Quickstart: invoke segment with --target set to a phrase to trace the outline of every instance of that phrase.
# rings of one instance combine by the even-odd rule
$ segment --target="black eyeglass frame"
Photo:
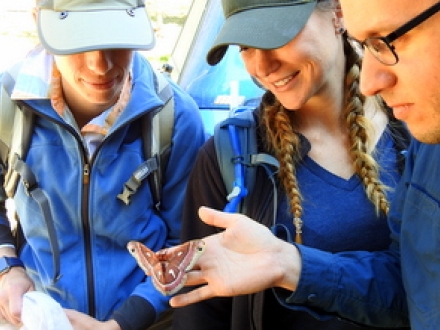
[[[370,37],[364,40],[365,41],[360,41],[350,36],[348,38],[361,46],[361,48],[368,48],[375,58],[385,65],[392,66],[398,63],[399,59],[394,46],[390,44],[400,37],[416,27],[438,12],[440,9],[440,0],[439,2],[430,7],[409,21],[398,28],[394,31],[383,37]],[[389,63],[385,62],[375,55],[375,53],[369,48],[374,46],[368,42],[371,40],[378,40],[382,41],[385,46],[389,49],[394,56],[395,60],[393,63]]]

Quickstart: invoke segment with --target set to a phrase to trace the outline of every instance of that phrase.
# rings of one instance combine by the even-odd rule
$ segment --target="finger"
[[[214,296],[211,290],[208,285],[204,285],[206,286],[203,286],[183,294],[179,294],[174,296],[170,299],[170,305],[175,308],[180,307],[182,307],[195,303],[208,299],[213,298]]]
[[[13,321],[15,325],[21,322],[21,314],[22,310],[23,302],[22,296],[14,296],[10,298],[9,307],[9,320]]]
[[[0,307],[0,324],[8,323],[8,321],[7,321],[3,307]]]
[[[21,324],[21,313],[23,301],[23,297],[24,296],[16,294],[19,292],[14,292],[14,294],[9,295],[9,298],[7,304],[3,305],[2,310],[1,312],[3,316],[10,324],[17,325]]]
[[[186,274],[187,278],[186,279],[185,286],[192,286],[205,284],[207,283],[205,279],[202,276],[202,275],[201,271],[196,271],[192,270]]]

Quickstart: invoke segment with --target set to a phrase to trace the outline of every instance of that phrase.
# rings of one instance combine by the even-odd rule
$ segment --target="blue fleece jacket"
[[[28,195],[20,181],[14,201],[26,241],[19,254],[38,289],[51,295],[64,307],[90,314],[99,320],[107,320],[113,315],[124,329],[145,329],[168,307],[168,299],[158,292],[127,251],[126,245],[129,240],[137,240],[156,250],[178,244],[183,201],[188,175],[198,150],[205,139],[203,125],[195,102],[177,86],[171,82],[174,94],[175,110],[175,121],[172,137],[172,148],[163,182],[162,200],[160,211],[155,209],[149,184],[145,181],[127,205],[117,198],[126,182],[136,168],[145,160],[140,132],[139,117],[163,105],[156,93],[153,82],[154,73],[144,57],[135,52],[132,69],[133,83],[131,100],[90,160],[82,139],[77,130],[65,122],[53,109],[45,91],[51,67],[45,63],[26,65],[26,60],[16,81],[23,89],[28,89],[28,93],[19,92],[36,114],[35,126],[26,162],[33,172],[40,187],[48,199],[59,252],[60,278],[54,282],[54,249],[49,238],[48,227],[36,201]],[[0,237],[7,237],[4,232],[10,230],[7,220],[3,213]],[[140,301],[142,312],[130,315],[134,305],[139,306]],[[42,67],[46,70],[42,75],[35,75]],[[32,93],[41,96],[31,97]]]

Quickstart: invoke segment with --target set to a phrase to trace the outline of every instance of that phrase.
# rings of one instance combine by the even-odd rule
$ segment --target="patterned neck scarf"
[[[103,137],[107,135],[110,128],[113,126],[117,119],[126,107],[130,99],[132,86],[131,75],[129,75],[124,83],[120,96],[115,104],[108,113],[102,126],[95,123],[89,123],[82,127],[80,131],[83,136],[87,134],[98,134]],[[66,111],[70,111],[64,99],[61,80],[61,74],[54,61],[53,64],[51,84],[50,98],[52,106],[59,115],[64,118]]]

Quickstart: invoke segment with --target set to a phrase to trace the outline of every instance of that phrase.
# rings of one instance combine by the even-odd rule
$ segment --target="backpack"
[[[159,72],[155,72],[154,82],[158,96],[164,102],[164,106],[156,111],[147,114],[141,118],[141,131],[143,141],[144,155],[147,160],[137,168],[124,185],[121,192],[117,197],[126,204],[130,204],[130,198],[137,190],[145,179],[149,178],[153,197],[156,208],[160,208],[160,203],[162,183],[162,174],[165,170],[168,161],[171,145],[171,140],[174,123],[174,108],[173,91],[168,80]],[[13,102],[10,97],[20,66],[20,63],[3,73],[0,100],[0,162],[1,170],[4,176],[3,188],[4,186],[3,198],[14,196],[20,175],[28,188],[37,184],[35,180],[25,167],[23,160],[26,156],[30,143],[35,115],[23,101]]]
[[[256,124],[252,108],[243,106],[237,108],[232,111],[230,117],[216,125],[214,132],[214,143],[218,162],[221,174],[226,188],[229,193],[227,197],[228,202],[224,209],[225,212],[237,212],[246,214],[248,210],[248,195],[252,190],[255,185],[257,166],[262,166],[266,171],[272,180],[279,168],[279,163],[277,159],[271,155],[258,152],[256,128]]]

